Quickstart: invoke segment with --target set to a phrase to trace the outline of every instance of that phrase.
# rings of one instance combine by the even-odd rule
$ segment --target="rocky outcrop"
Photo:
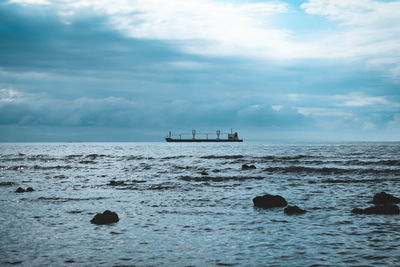
[[[107,210],[102,213],[98,213],[94,216],[90,222],[93,224],[100,225],[115,223],[119,221],[119,217],[118,217],[117,213]]]
[[[284,213],[288,215],[304,214],[307,211],[305,210],[304,210],[295,205],[296,206],[289,206],[291,205],[287,206],[284,210]]]
[[[357,214],[382,214],[382,215],[386,214],[390,215],[391,214],[400,214],[400,210],[399,210],[398,206],[391,204],[387,204],[385,205],[378,205],[370,207],[363,209],[360,208],[356,208],[352,210],[352,213]]]
[[[262,196],[258,196],[253,199],[253,202],[254,206],[262,208],[266,208],[283,207],[287,206],[287,201],[282,197],[283,196],[266,194]]]
[[[32,192],[35,190],[31,187],[26,188],[28,189],[21,188],[23,187],[18,187],[15,192],[18,193]]]
[[[23,187],[18,187],[15,192],[18,193],[22,193],[26,192],[25,189],[21,188]]]
[[[242,166],[242,170],[256,169],[256,166],[255,165],[251,165],[243,164]]]
[[[394,196],[390,194],[384,193],[386,192],[382,192],[374,195],[372,202],[373,204],[378,205],[383,204],[387,204],[400,203],[400,198]]]

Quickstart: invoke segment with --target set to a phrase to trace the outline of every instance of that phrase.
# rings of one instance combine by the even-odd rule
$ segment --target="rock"
[[[243,164],[242,166],[242,170],[255,169],[256,169],[256,166],[255,165],[251,165]]]
[[[26,192],[25,189],[21,188],[23,187],[18,187],[16,191],[14,192],[18,193],[22,193]]]
[[[265,194],[264,196],[258,196],[253,199],[254,206],[264,208],[284,207],[287,206],[287,202],[282,196],[276,195]]]
[[[207,175],[209,174],[205,171],[203,171],[202,170],[201,175]]]
[[[35,190],[31,187],[28,187],[26,190],[26,192],[32,192]]]
[[[113,186],[125,185],[124,181],[120,181],[112,180],[108,183],[108,185]]]
[[[119,221],[119,217],[118,217],[117,213],[107,210],[102,213],[98,213],[94,216],[90,222],[93,224],[101,225],[105,224],[109,224],[114,223]]]
[[[391,204],[388,204],[384,205],[378,205],[370,207],[369,207],[365,209],[356,208],[352,210],[352,213],[359,214],[400,214],[400,210],[399,210],[398,206]]]
[[[291,205],[287,206],[284,210],[284,213],[288,215],[298,214],[302,214],[306,212],[306,210],[304,210],[295,205],[296,206],[289,206]]]
[[[386,193],[385,192],[381,192],[374,195],[372,203],[377,204],[387,204],[396,203],[400,203],[400,198],[394,196]]]

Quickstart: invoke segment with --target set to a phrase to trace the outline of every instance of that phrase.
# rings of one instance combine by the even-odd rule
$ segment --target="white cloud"
[[[305,116],[316,116],[331,117],[335,117],[350,118],[354,117],[354,114],[340,110],[335,109],[331,108],[323,108],[303,107],[298,107],[296,109],[299,114],[301,114]]]
[[[297,94],[288,94],[287,97],[289,100],[294,101],[298,101],[300,100],[300,96]]]
[[[356,93],[351,93],[347,95],[337,95],[330,97],[334,100],[339,101],[341,102],[337,104],[337,106],[358,107],[378,106],[383,107],[386,109],[395,108],[400,108],[400,103],[394,102],[387,99],[387,97],[383,96],[368,96],[360,92],[354,92]]]
[[[169,65],[172,67],[183,69],[204,69],[210,66],[211,65],[207,63],[203,63],[192,61],[172,61],[174,62],[169,62],[168,66]]]
[[[339,24],[341,27],[339,31],[325,34],[327,35],[320,40],[320,52],[327,57],[338,58],[336,57],[359,59],[365,61],[367,65],[381,68],[388,69],[392,78],[396,78],[400,76],[399,62],[400,62],[400,1],[385,2],[369,0],[310,0],[300,6],[309,14],[325,16],[332,21]]]
[[[96,1],[78,0],[61,0],[52,2],[52,6],[67,24],[75,18],[90,12],[106,17],[113,28],[132,38],[171,40],[179,41],[180,47],[186,52],[203,55],[226,56],[226,55],[247,56],[260,58],[294,58],[304,54],[310,54],[309,45],[289,41],[293,33],[286,29],[281,29],[273,25],[271,15],[290,12],[288,3],[274,1],[255,3],[232,3],[215,0],[140,0],[100,0]]]
[[[0,89],[0,105],[2,104],[13,103],[17,103],[23,101],[24,98],[24,94],[16,90],[12,89]]]
[[[51,3],[45,0],[9,0],[9,3],[15,3],[23,5],[48,5]]]
[[[328,59],[357,60],[372,67],[384,69],[390,78],[399,79],[400,73],[400,1],[383,2],[370,0],[309,0],[301,5],[306,14],[324,16],[340,26],[334,30],[325,30],[314,39],[305,39],[290,30],[276,26],[274,18],[280,14],[299,11],[291,10],[288,3],[276,1],[260,2],[256,3],[240,2],[231,3],[227,1],[213,0],[101,0],[94,1],[84,0],[60,0],[56,1],[36,0],[12,0],[8,2],[24,4],[49,4],[68,24],[77,16],[84,16],[90,12],[106,17],[113,28],[132,38],[154,39],[174,41],[186,52],[202,55],[227,56],[241,56],[268,59]]]
[[[290,34],[287,30],[277,29],[271,25],[268,19],[272,14],[288,12],[288,5],[280,2],[250,3],[237,4],[208,0],[188,0],[184,1],[158,0],[135,1],[111,0],[89,2],[85,1],[74,2],[66,6],[76,10],[81,7],[90,8],[100,14],[107,15],[114,28],[133,38],[137,38],[186,41],[180,43],[183,49],[191,53],[213,55],[229,55],[233,54],[246,56],[291,57],[299,48],[287,40]]]
[[[46,72],[22,71],[18,72],[6,71],[2,69],[0,69],[0,79],[11,78],[22,80],[26,79],[29,80],[42,80],[51,79],[56,77],[60,77],[61,76],[52,73]]]
[[[276,111],[280,111],[283,107],[283,105],[272,105],[271,108]]]
[[[355,97],[355,98],[345,101],[344,104],[346,106],[357,106],[361,107],[362,106],[366,106],[380,104],[385,105],[389,103],[384,97]]]

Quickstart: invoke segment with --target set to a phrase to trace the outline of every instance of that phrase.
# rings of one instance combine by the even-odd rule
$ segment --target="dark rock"
[[[28,187],[26,190],[26,192],[32,192],[35,190],[31,187]]]
[[[209,174],[205,171],[203,171],[202,170],[201,175],[207,175]]]
[[[391,204],[387,204],[385,205],[380,205],[369,207],[365,209],[356,208],[352,210],[352,213],[359,214],[400,214],[400,210],[399,210],[398,206]]]
[[[254,206],[264,208],[284,207],[287,206],[287,202],[282,196],[276,195],[265,194],[264,196],[258,196],[253,199]]]
[[[377,204],[387,204],[396,203],[400,203],[400,198],[394,196],[386,193],[385,192],[381,192],[374,195],[372,203]]]
[[[242,166],[242,170],[255,169],[256,169],[256,166],[255,165],[251,165],[243,164]]]
[[[108,185],[113,186],[125,185],[124,181],[121,181],[111,180]]]
[[[287,206],[284,210],[284,213],[288,215],[298,214],[302,214],[306,212],[307,211],[300,208],[297,206],[289,206],[291,205]]]
[[[18,187],[16,191],[14,192],[18,193],[22,193],[26,192],[25,189],[21,188],[23,187]]]
[[[119,221],[119,217],[118,217],[117,213],[107,210],[102,213],[98,213],[94,216],[90,222],[93,224],[101,225],[106,224],[114,223]]]

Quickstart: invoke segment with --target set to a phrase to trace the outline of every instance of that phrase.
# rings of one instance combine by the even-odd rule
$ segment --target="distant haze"
[[[101,1],[67,0],[9,0],[0,2],[0,141],[162,141],[168,132],[189,132],[193,129],[211,132],[236,130],[245,141],[383,141],[400,140],[400,1],[338,0],[279,1],[197,0],[148,0],[144,1],[106,0]]]

